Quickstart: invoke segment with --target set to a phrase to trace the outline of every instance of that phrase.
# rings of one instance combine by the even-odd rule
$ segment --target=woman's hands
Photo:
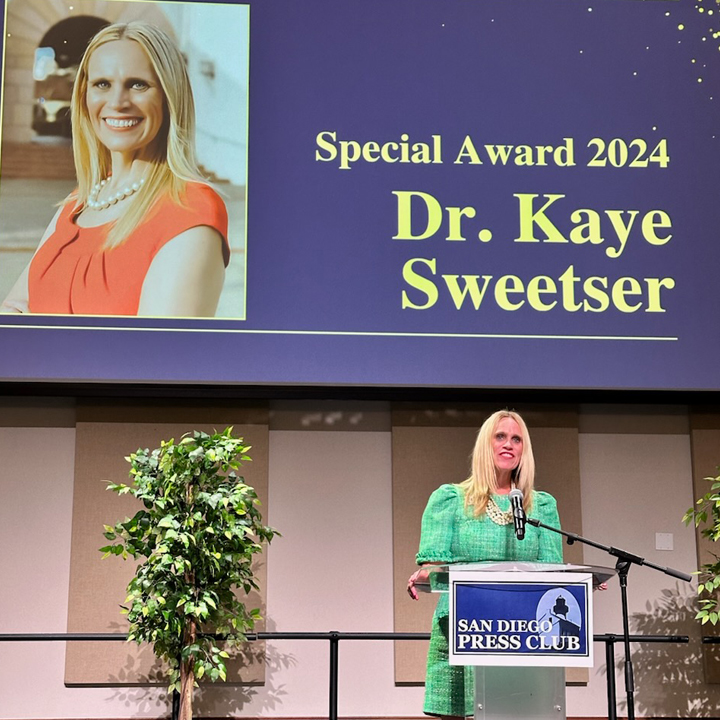
[[[421,567],[409,577],[407,587],[407,591],[412,600],[418,600],[418,592],[415,585],[427,585],[429,582],[429,569],[426,567]]]
[[[418,600],[419,597],[416,585],[429,585],[429,576],[430,570],[428,566],[423,566],[413,573],[408,580],[407,587],[407,591],[412,600]],[[593,590],[604,591],[608,589],[608,584],[604,582],[593,586]]]

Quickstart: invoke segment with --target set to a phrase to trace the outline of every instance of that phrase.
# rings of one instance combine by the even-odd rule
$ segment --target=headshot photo
[[[48,3],[40,23],[37,8],[26,0],[9,0],[6,7],[6,43],[3,76],[2,141],[0,147],[0,312],[8,314],[166,318],[245,318],[245,290],[249,9],[247,5],[79,0],[60,16],[56,5]]]

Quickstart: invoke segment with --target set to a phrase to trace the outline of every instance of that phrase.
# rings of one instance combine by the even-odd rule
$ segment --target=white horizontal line
[[[658,342],[677,341],[679,337],[667,336],[579,335],[517,334],[469,333],[387,332],[357,331],[324,331],[243,329],[221,328],[188,328],[184,327],[172,328],[93,326],[37,325],[17,324],[0,324],[0,328],[17,329],[90,330],[113,331],[165,332],[215,333],[230,334],[287,335],[370,337],[462,338],[479,339],[529,339],[574,340],[654,341]]]

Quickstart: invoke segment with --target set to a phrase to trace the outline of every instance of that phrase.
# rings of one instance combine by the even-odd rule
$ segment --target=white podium
[[[429,590],[449,593],[449,638],[450,664],[475,666],[475,689],[474,716],[479,720],[566,720],[565,667],[593,667],[592,586],[616,574],[614,569],[577,565],[504,562],[438,566],[431,569]]]

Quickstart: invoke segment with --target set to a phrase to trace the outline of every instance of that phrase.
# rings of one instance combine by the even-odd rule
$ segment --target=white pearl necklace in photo
[[[87,205],[89,209],[98,211],[103,210],[133,195],[143,186],[145,179],[144,177],[131,185],[113,194],[106,200],[101,201],[97,200],[97,196],[110,179],[111,175],[107,178],[102,180],[93,187],[89,194]]]

